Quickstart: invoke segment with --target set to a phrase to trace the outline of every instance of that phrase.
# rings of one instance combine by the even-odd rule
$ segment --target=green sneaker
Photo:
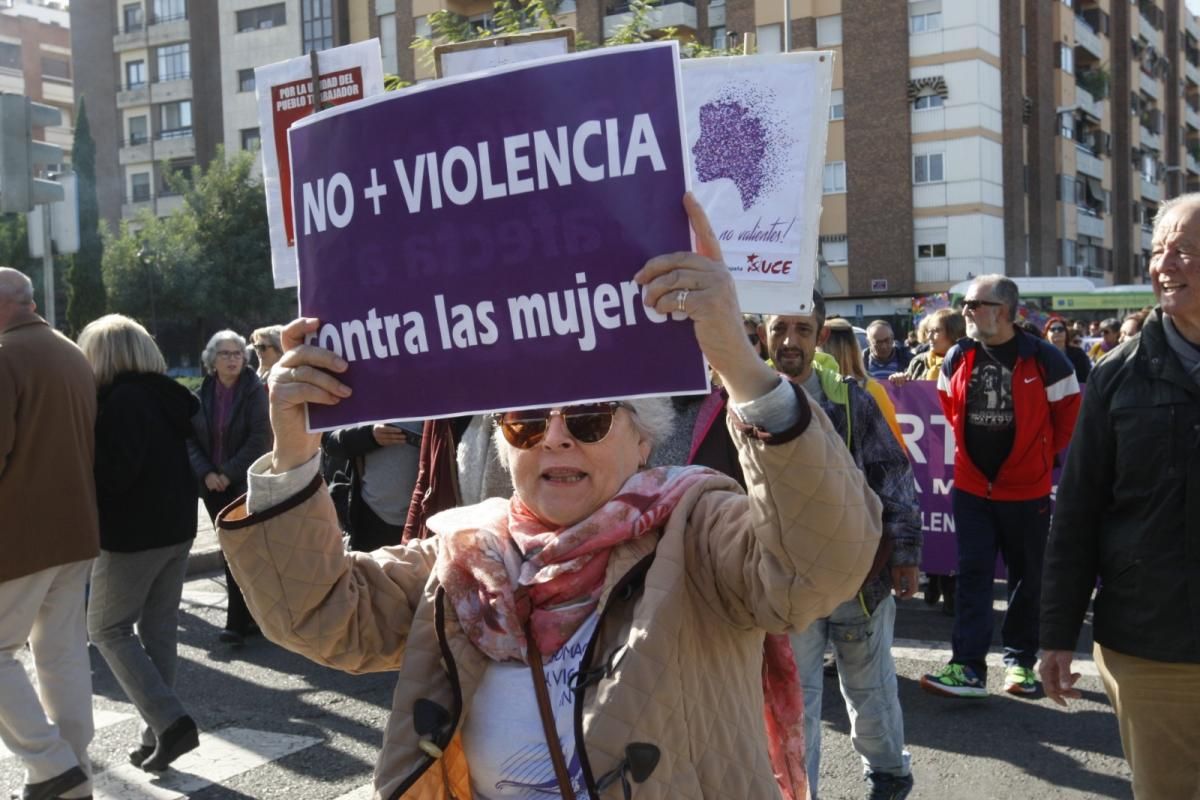
[[[971,668],[963,665],[951,663],[943,667],[935,673],[927,674],[922,677],[920,684],[925,691],[939,695],[960,698],[980,698],[988,696],[985,684],[974,672]]]
[[[1007,668],[1004,688],[1005,692],[1016,695],[1031,695],[1036,694],[1038,687],[1036,676],[1033,669],[1019,666],[1011,666]]]

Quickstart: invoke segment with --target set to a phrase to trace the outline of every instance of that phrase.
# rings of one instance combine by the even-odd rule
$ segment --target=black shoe
[[[86,782],[89,778],[80,767],[76,766],[48,780],[32,784],[25,784],[19,799],[23,800],[54,800],[60,795]]]
[[[146,759],[152,755],[156,746],[144,744],[128,752],[128,759],[131,764],[135,766],[140,767]]]
[[[908,796],[912,789],[914,782],[911,774],[899,776],[881,772],[873,772],[868,774],[867,779],[870,785],[867,800],[902,800]]]
[[[240,647],[244,645],[244,635],[231,629],[223,629],[218,637],[220,642],[229,644],[235,647]]]
[[[140,766],[144,771],[157,772],[165,770],[169,764],[184,754],[198,747],[198,730],[193,718],[185,715],[170,725],[158,738],[157,745],[153,752]]]

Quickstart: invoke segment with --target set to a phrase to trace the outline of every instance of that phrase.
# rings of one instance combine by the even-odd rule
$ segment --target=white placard
[[[684,60],[682,67],[685,115],[692,166],[692,189],[705,208],[720,240],[724,259],[734,276],[742,311],[760,313],[807,313],[811,306],[816,273],[825,147],[827,138],[833,52],[812,52]]]
[[[513,42],[500,46],[483,47],[443,52],[440,59],[442,77],[453,77],[506,65],[547,57],[565,55],[570,52],[569,40],[564,36],[544,38],[521,42]]]
[[[261,147],[272,255],[272,271],[275,288],[297,287],[297,265],[292,220],[287,127],[312,113],[310,57],[304,56],[256,68],[255,79],[261,138]],[[383,93],[383,71],[378,38],[361,42],[319,52],[318,57],[321,108],[336,106]]]

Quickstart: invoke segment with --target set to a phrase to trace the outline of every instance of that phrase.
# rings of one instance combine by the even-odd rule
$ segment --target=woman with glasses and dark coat
[[[246,362],[246,343],[244,338],[229,329],[213,334],[202,354],[202,362],[207,374],[198,393],[202,409],[192,419],[194,435],[188,442],[193,473],[200,482],[201,497],[211,518],[246,491],[246,473],[250,464],[272,447],[267,395],[257,374]],[[220,636],[221,641],[236,645],[243,644],[245,636],[258,630],[227,564],[225,568],[229,597],[226,626]]]
[[[1079,347],[1069,344],[1069,333],[1065,320],[1059,317],[1051,317],[1045,324],[1043,328],[1043,337],[1065,354],[1075,370],[1077,381],[1081,384],[1085,383],[1090,372],[1092,365],[1085,352]]]

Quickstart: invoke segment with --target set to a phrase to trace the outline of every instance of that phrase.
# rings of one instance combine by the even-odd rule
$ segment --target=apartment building
[[[71,59],[69,19],[66,3],[53,0],[0,0],[0,92],[26,95],[37,102],[57,107],[62,112],[62,125],[34,131],[37,137],[62,148],[68,161],[72,147],[75,110]]]
[[[354,31],[359,39],[369,36],[369,0],[88,0],[71,6],[72,33],[80,94],[88,98],[89,118],[97,145],[97,179],[101,217],[113,225],[147,208],[162,216],[179,208],[183,200],[169,187],[169,174],[208,163],[222,145],[227,152],[258,149],[259,137],[253,68],[349,42]]]
[[[1149,223],[1162,199],[1200,187],[1200,28],[1182,0],[791,0],[788,21],[783,0],[664,0],[651,12],[655,24],[730,50],[832,49],[837,52],[823,197],[820,286],[867,316],[895,313],[910,297],[939,291],[986,271],[1017,276],[1085,276],[1100,284],[1143,282],[1149,255]],[[413,81],[429,73],[407,44],[428,33],[427,15],[442,8],[485,22],[491,0],[373,0],[372,23],[384,43],[385,68]],[[628,17],[627,0],[570,0],[559,9],[582,38],[597,43]]]

